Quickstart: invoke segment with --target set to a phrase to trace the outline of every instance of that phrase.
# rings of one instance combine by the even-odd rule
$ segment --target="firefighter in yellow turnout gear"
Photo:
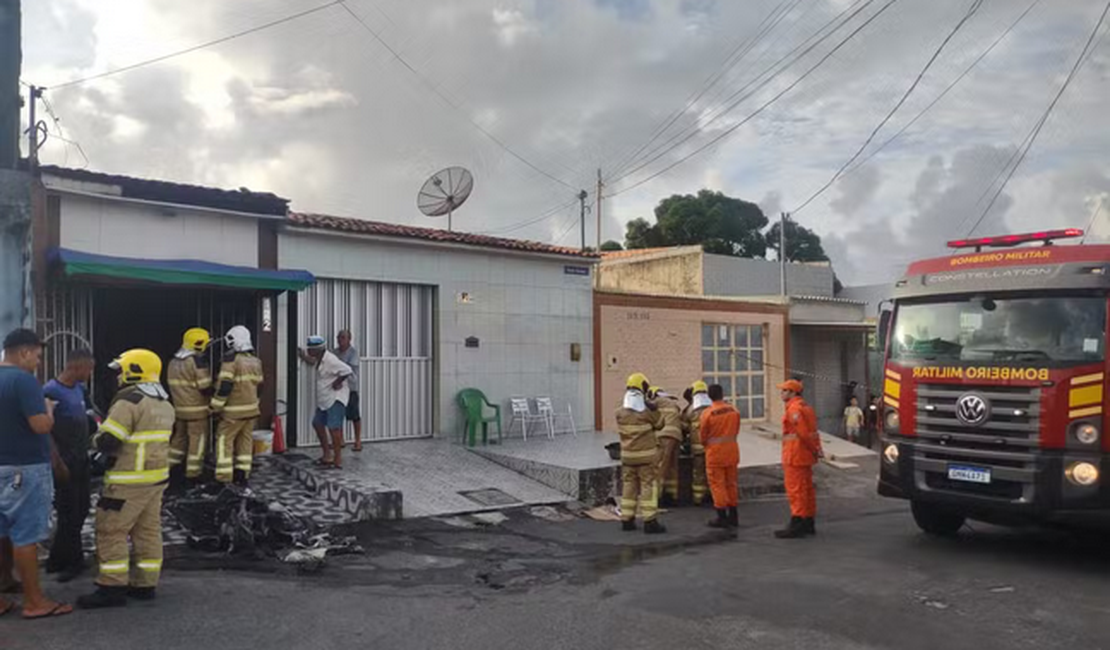
[[[659,445],[656,473],[661,505],[668,507],[676,505],[679,497],[678,454],[683,434],[682,405],[675,397],[661,390],[652,388],[649,395],[663,418],[663,428],[656,433]]]
[[[616,417],[620,437],[622,494],[621,507],[622,530],[629,531],[636,530],[635,519],[637,508],[644,523],[644,532],[648,534],[661,533],[667,529],[658,522],[656,470],[658,461],[659,446],[656,434],[664,425],[663,415],[645,398],[650,385],[642,373],[635,373],[628,378],[625,394],[621,408],[617,410]]]
[[[175,415],[167,393],[160,383],[162,361],[150,350],[134,349],[125,352],[109,366],[119,371],[120,388],[94,440],[94,446],[110,459],[96,513],[96,550],[99,569],[96,592],[77,599],[81,608],[112,607],[126,605],[128,597],[145,600],[153,599],[161,571],[163,555],[161,520],[162,495],[169,477],[168,451]]]
[[[708,395],[708,385],[703,381],[695,381],[690,388],[688,399],[689,403],[684,412],[684,427],[689,437],[690,448],[692,459],[692,498],[694,505],[703,505],[708,491],[705,448],[700,435],[700,416],[705,409],[713,404]]]
[[[222,483],[234,482],[245,486],[250,474],[253,458],[253,429],[260,414],[258,388],[263,383],[263,370],[261,362],[253,353],[250,333],[244,326],[234,326],[228,332],[224,340],[227,351],[224,357],[216,380],[217,390],[211,401],[211,409],[221,415],[217,429],[216,452],[216,480]]]
[[[171,473],[171,484],[180,484],[181,475],[190,480],[198,479],[202,473],[205,449],[209,431],[209,401],[205,393],[212,387],[212,380],[206,353],[210,342],[209,332],[201,328],[191,328],[184,333],[182,347],[169,362],[167,370],[167,381],[176,413],[176,420],[170,445],[169,458]]]

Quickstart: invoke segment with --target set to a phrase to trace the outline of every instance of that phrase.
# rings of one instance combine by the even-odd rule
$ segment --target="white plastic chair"
[[[555,421],[563,415],[556,412],[553,400],[549,397],[537,397],[535,400],[537,405],[537,409],[540,415],[546,418],[550,438],[554,439],[556,431]],[[569,422],[570,428],[570,432],[577,438],[577,431],[573,416],[572,408],[568,402],[566,410],[566,416]]]
[[[547,425],[550,432],[550,425],[547,416],[540,414],[533,414],[527,398],[511,398],[510,403],[512,415],[508,430],[511,433],[514,423],[520,422],[522,430],[523,439],[527,441],[527,426],[528,422],[543,422]]]

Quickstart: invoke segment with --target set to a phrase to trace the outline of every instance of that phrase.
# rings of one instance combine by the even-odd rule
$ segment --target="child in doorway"
[[[844,425],[847,438],[849,442],[858,443],[860,437],[860,433],[864,418],[864,414],[858,403],[858,398],[852,396],[849,404],[844,410]]]

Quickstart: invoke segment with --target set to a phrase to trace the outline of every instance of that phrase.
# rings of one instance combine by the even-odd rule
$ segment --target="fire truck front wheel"
[[[964,515],[944,508],[935,504],[915,500],[911,502],[912,512],[915,522],[921,530],[930,535],[947,537],[954,536],[963,526],[966,519]]]

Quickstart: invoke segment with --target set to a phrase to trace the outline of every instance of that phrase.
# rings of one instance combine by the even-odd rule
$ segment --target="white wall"
[[[746,296],[779,295],[781,291],[780,267],[778,261],[773,261],[707,254],[704,258],[704,296]],[[787,294],[797,296],[814,296],[831,297],[833,293],[834,278],[831,266],[825,266],[791,263],[787,267]]]
[[[492,402],[501,404],[504,427],[509,421],[508,399],[513,396],[548,396],[571,403],[579,426],[589,426],[593,411],[593,346],[591,277],[565,274],[564,266],[589,264],[573,259],[562,260],[483,249],[446,248],[417,243],[377,241],[287,230],[279,238],[279,265],[283,268],[301,268],[326,278],[423,284],[437,287],[437,302],[438,426],[439,436],[456,435],[461,424],[454,397],[461,388],[480,388]],[[570,358],[571,343],[581,344],[581,360],[573,363]],[[472,335],[480,339],[479,349],[465,348],[464,340]],[[469,293],[470,303],[459,302],[459,293]]]
[[[258,235],[257,220],[246,216],[222,215],[176,208],[172,211],[154,206],[63,194],[61,202],[60,241],[62,247],[85,252],[113,256],[152,259],[194,259],[237,266],[258,267]]]

